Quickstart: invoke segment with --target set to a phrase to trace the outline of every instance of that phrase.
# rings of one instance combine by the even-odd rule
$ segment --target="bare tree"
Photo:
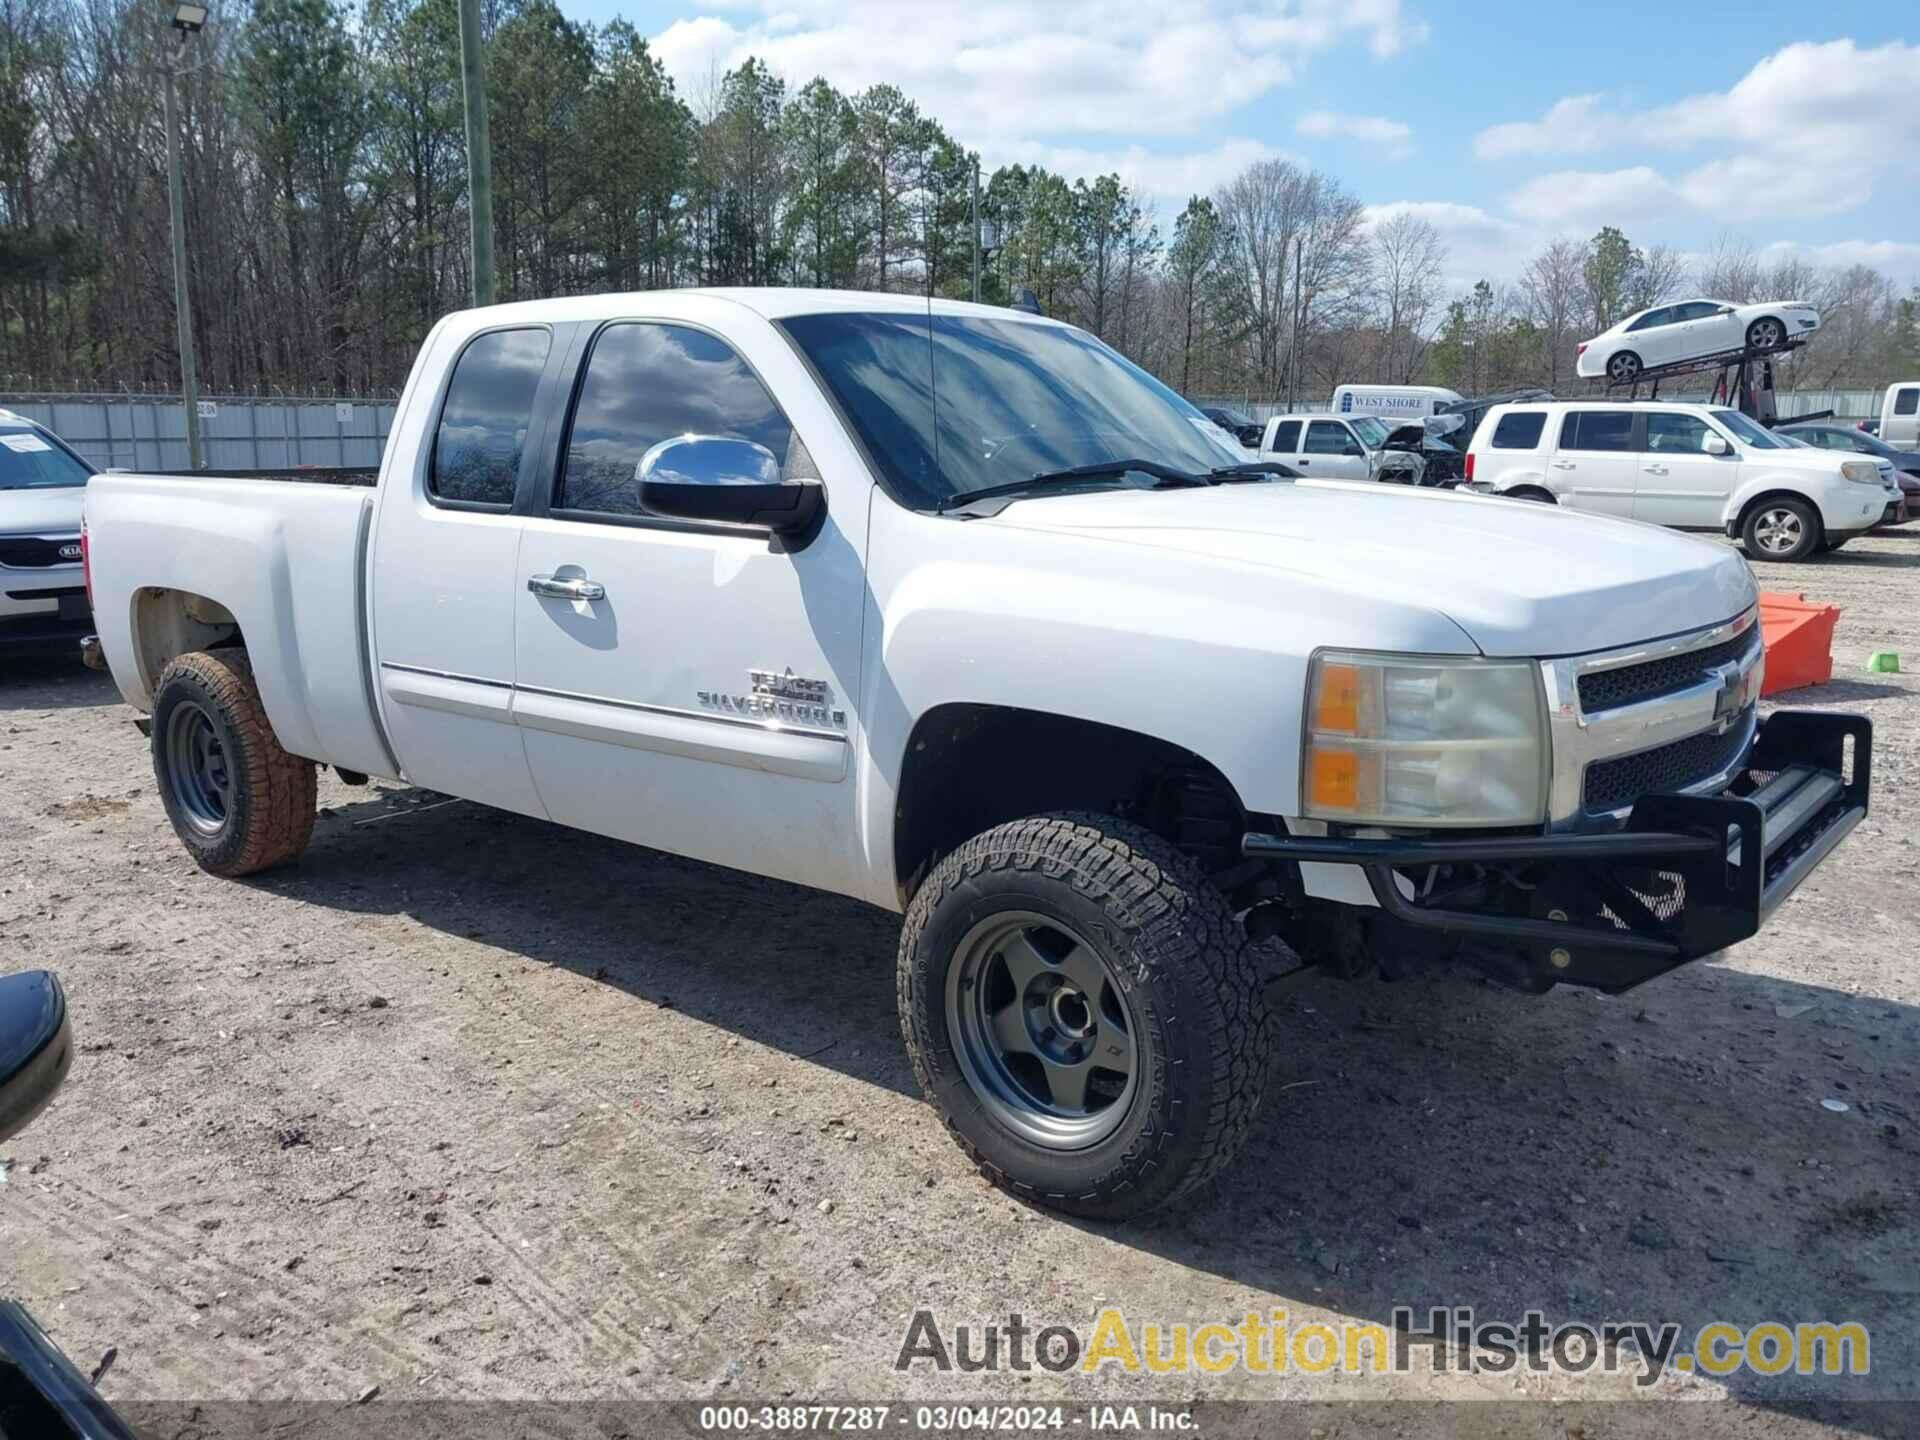
[[[1572,359],[1572,341],[1590,307],[1585,291],[1585,248],[1566,237],[1555,240],[1529,262],[1521,276],[1519,286],[1527,318],[1540,333],[1542,369],[1549,389],[1559,384],[1562,364]]]
[[[1402,210],[1375,226],[1372,232],[1373,272],[1377,319],[1382,331],[1380,377],[1394,383],[1410,383],[1418,374],[1433,314],[1440,297],[1440,279],[1449,253],[1434,224]]]

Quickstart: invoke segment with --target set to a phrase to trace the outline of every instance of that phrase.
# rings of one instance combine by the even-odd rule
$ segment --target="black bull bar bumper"
[[[1868,812],[1872,723],[1863,716],[1780,710],[1762,721],[1742,775],[1717,795],[1654,794],[1639,798],[1622,828],[1605,832],[1452,839],[1374,839],[1247,834],[1242,847],[1249,858],[1355,864],[1363,868],[1381,912],[1404,925],[1513,954],[1540,983],[1559,981],[1621,991],[1752,936]],[[1506,876],[1511,884],[1458,883],[1460,875]],[[1395,877],[1402,871],[1413,895]]]

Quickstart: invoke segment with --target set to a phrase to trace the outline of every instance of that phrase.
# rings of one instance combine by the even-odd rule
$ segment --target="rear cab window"
[[[1896,392],[1893,413],[1898,416],[1914,415],[1920,411],[1920,386],[1908,386]]]
[[[1271,447],[1275,452],[1293,453],[1297,452],[1301,426],[1299,421],[1281,421],[1276,426]]]
[[[471,339],[456,361],[435,433],[427,480],[429,500],[449,507],[506,511],[513,502],[537,395],[551,345],[551,333],[542,326],[486,332]]]
[[[1544,429],[1546,414],[1542,411],[1514,411],[1502,416],[1496,425],[1490,443],[1493,448],[1531,450],[1538,447]]]

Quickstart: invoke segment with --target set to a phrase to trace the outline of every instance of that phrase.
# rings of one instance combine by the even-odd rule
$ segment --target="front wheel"
[[[1791,498],[1765,500],[1750,511],[1742,528],[1742,542],[1745,553],[1754,560],[1789,562],[1804,559],[1824,545],[1824,533],[1819,515],[1807,501]]]
[[[1607,363],[1607,374],[1610,381],[1616,385],[1629,384],[1637,380],[1642,368],[1641,360],[1633,351],[1623,351],[1612,356]]]
[[[1777,318],[1764,317],[1753,322],[1747,329],[1746,338],[1748,348],[1757,351],[1770,351],[1776,349],[1785,341],[1784,327]]]
[[[178,836],[203,870],[229,877],[254,873],[298,856],[308,844],[316,815],[317,777],[313,762],[286,753],[272,732],[245,651],[227,649],[181,655],[167,665],[156,687],[151,723],[152,760],[160,796]]]
[[[1112,1219],[1142,1214],[1202,1185],[1226,1165],[1253,1124],[1268,1068],[1267,1014],[1242,930],[1226,902],[1191,859],[1153,833],[1110,817],[1071,814],[1012,821],[967,842],[936,866],[909,907],[899,952],[898,987],[903,1035],[921,1087],[961,1146],[990,1180],[1015,1194],[1074,1214]]]

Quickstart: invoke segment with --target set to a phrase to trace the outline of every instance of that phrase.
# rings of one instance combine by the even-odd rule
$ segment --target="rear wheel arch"
[[[245,647],[245,640],[239,621],[226,606],[208,596],[179,588],[146,586],[135,592],[131,625],[139,676],[149,695],[154,694],[160,678],[171,661],[181,655],[233,646]]]
[[[1089,811],[1120,816],[1160,834],[1216,875],[1237,865],[1248,812],[1233,785],[1212,762],[1175,742],[1120,727],[1051,712],[979,703],[954,702],[936,706],[919,717],[907,742],[896,787],[892,842],[896,886],[903,908],[939,861],[970,839],[1007,822],[1049,812]]]

